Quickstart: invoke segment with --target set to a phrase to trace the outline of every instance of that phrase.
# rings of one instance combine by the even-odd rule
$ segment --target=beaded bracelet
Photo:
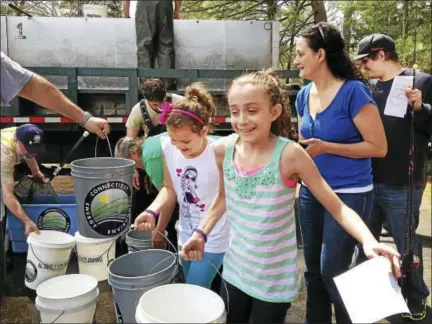
[[[207,241],[207,234],[206,236],[205,232],[198,228],[195,228],[194,231],[195,232],[199,233],[203,239],[205,244]]]

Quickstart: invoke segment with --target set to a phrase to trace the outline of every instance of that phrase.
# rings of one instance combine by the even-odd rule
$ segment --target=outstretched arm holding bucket
[[[294,176],[300,177],[314,195],[333,216],[338,223],[350,234],[362,244],[365,254],[370,258],[380,255],[386,256],[390,261],[396,278],[400,276],[399,255],[393,248],[388,245],[378,243],[356,212],[344,204],[332,190],[322,177],[311,158],[307,154],[298,144],[291,144],[286,146],[283,152],[280,164],[281,170],[281,174],[290,179]],[[209,234],[221,212],[224,206],[222,198],[216,198],[211,207],[208,214],[203,220],[199,227],[201,230],[195,233],[183,246],[183,258],[191,260],[200,260],[204,251],[203,237]],[[217,151],[219,170],[219,178],[221,183],[223,183],[223,169],[220,162],[223,161],[224,150],[220,147]],[[216,197],[225,196],[223,192]],[[225,190],[222,184],[220,191]]]
[[[157,223],[157,230],[163,233],[169,222],[172,213],[173,207],[177,199],[175,191],[174,192],[172,181],[166,166],[165,158],[163,155],[164,175],[164,186],[160,190],[158,195],[152,204],[142,213],[136,218],[135,223],[135,229],[142,231],[150,231],[154,229]],[[158,222],[155,220],[158,219]]]
[[[12,60],[1,51],[1,102],[8,103],[17,96],[25,98],[36,103],[41,106],[58,113],[63,116],[70,118],[80,123],[82,127],[86,128],[89,132],[94,133],[101,138],[105,138],[103,131],[109,134],[110,128],[108,122],[104,119],[94,117],[89,113],[84,111],[79,107],[70,101],[65,95],[46,79],[22,67],[17,63]]]

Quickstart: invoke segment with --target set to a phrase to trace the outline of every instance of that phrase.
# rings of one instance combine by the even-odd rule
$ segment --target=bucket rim
[[[51,304],[55,301],[61,301],[59,300],[52,300],[38,296],[36,296],[35,301],[35,307],[38,311],[42,312],[49,314],[58,314],[60,311],[62,314],[72,313],[86,308],[93,304],[95,304],[98,302],[100,295],[100,291],[98,287],[89,292],[89,294],[93,292],[93,296],[84,303],[75,305],[76,306],[66,308],[62,307],[55,308],[44,304],[47,303]],[[63,302],[71,302],[75,299],[71,298],[72,299],[62,299]],[[79,297],[86,296],[84,295]]]
[[[57,249],[72,248],[75,244],[75,240],[73,236],[67,233],[53,230],[39,230],[40,234],[36,234],[35,232],[30,233],[27,239],[27,243],[30,244],[37,245],[52,249]],[[53,243],[52,241],[45,237],[45,241],[43,235],[48,235],[50,234],[59,237],[63,237],[65,240],[65,242],[59,243]]]
[[[129,235],[132,233],[137,233],[148,232],[150,231],[142,231],[136,230],[130,229],[132,230],[127,231],[125,235],[127,235],[126,236],[125,240],[129,239],[130,240],[147,241],[150,241],[152,240],[151,235],[151,231],[150,234],[150,238],[147,240],[148,239],[143,239],[135,238]],[[166,237],[168,236],[168,232],[166,229],[164,232],[164,236]]]
[[[98,287],[98,283],[97,279],[92,276],[85,274],[65,274],[65,275],[54,277],[47,280],[41,283],[36,289],[36,294],[43,299],[52,301],[59,300],[69,300],[84,296],[94,291]],[[56,296],[49,295],[56,290],[55,287],[62,287],[63,295],[59,294]],[[72,286],[75,288],[75,292],[66,294],[64,292],[68,286]],[[76,285],[78,281],[80,284]]]
[[[75,232],[74,236],[76,243],[91,244],[99,244],[110,243],[113,241],[117,240],[118,237],[122,235],[120,235],[115,237],[105,238],[92,238],[83,236],[83,235],[77,231]]]
[[[79,168],[83,169],[92,170],[100,169],[102,167],[105,169],[112,170],[110,169],[128,168],[132,167],[135,168],[135,161],[129,159],[112,157],[94,157],[92,158],[86,158],[74,160],[71,164],[71,171],[73,171],[73,168],[77,168],[75,170]],[[121,160],[127,162],[128,164],[120,166],[114,166],[108,167],[110,166],[96,166],[92,167],[88,166],[81,166],[76,163],[88,160],[100,160],[98,161],[105,160],[114,160]]]
[[[219,301],[219,307],[222,312],[218,316],[217,318],[213,319],[210,323],[218,323],[218,321],[226,316],[225,303],[221,297],[218,294],[211,290],[200,286],[184,283],[171,283],[169,284],[161,285],[146,291],[142,295],[139,299],[138,304],[136,308],[135,317],[138,315],[142,315],[153,323],[166,323],[160,319],[156,318],[144,310],[142,306],[144,304],[144,299],[156,291],[162,290],[168,287],[185,287],[188,289],[201,290],[207,294],[215,296]]]
[[[108,280],[110,280],[110,277],[117,279],[124,279],[129,280],[133,278],[134,279],[143,278],[147,277],[151,278],[154,276],[158,275],[163,272],[167,270],[165,269],[161,270],[157,272],[154,272],[150,274],[141,275],[141,276],[130,277],[122,276],[112,273],[111,268],[117,261],[120,262],[123,258],[130,257],[132,256],[130,255],[135,255],[135,257],[137,253],[151,253],[157,251],[161,251],[165,253],[170,254],[173,256],[173,262],[166,268],[170,268],[177,263],[177,258],[176,254],[170,251],[165,250],[161,249],[151,249],[147,250],[141,250],[131,253],[126,254],[115,259],[108,267]]]

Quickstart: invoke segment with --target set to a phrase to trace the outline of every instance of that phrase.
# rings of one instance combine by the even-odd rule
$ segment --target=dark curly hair
[[[164,82],[160,79],[156,78],[149,78],[151,79],[146,79],[141,85],[141,91],[144,96],[148,101],[163,102],[163,101],[166,96],[166,90]]]

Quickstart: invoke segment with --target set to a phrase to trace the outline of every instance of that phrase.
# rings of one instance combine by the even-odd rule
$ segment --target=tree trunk
[[[277,0],[266,0],[267,10],[267,19],[270,20],[275,20],[276,16],[277,8]]]
[[[311,3],[312,8],[314,15],[314,23],[316,24],[323,21],[324,22],[328,21],[327,20],[327,15],[324,3],[324,1],[320,0],[312,0]]]
[[[295,14],[294,18],[291,22],[291,26],[290,35],[291,39],[290,39],[288,52],[287,67],[288,70],[291,70],[292,63],[293,59],[293,55],[295,52],[295,48],[294,43],[298,17],[299,17],[300,9],[300,2],[299,0],[295,0]],[[287,82],[289,81],[288,79]]]
[[[408,0],[404,0],[403,5],[403,10],[402,29],[402,38],[403,42],[402,47],[402,57],[404,62],[405,62],[407,50],[406,49],[406,44],[408,33],[408,26],[409,6],[409,2]]]
[[[344,50],[347,55],[349,55],[350,50],[352,26],[352,18],[354,11],[354,7],[351,3],[347,3],[343,13],[344,14],[343,29],[343,35],[345,44],[345,48]]]

